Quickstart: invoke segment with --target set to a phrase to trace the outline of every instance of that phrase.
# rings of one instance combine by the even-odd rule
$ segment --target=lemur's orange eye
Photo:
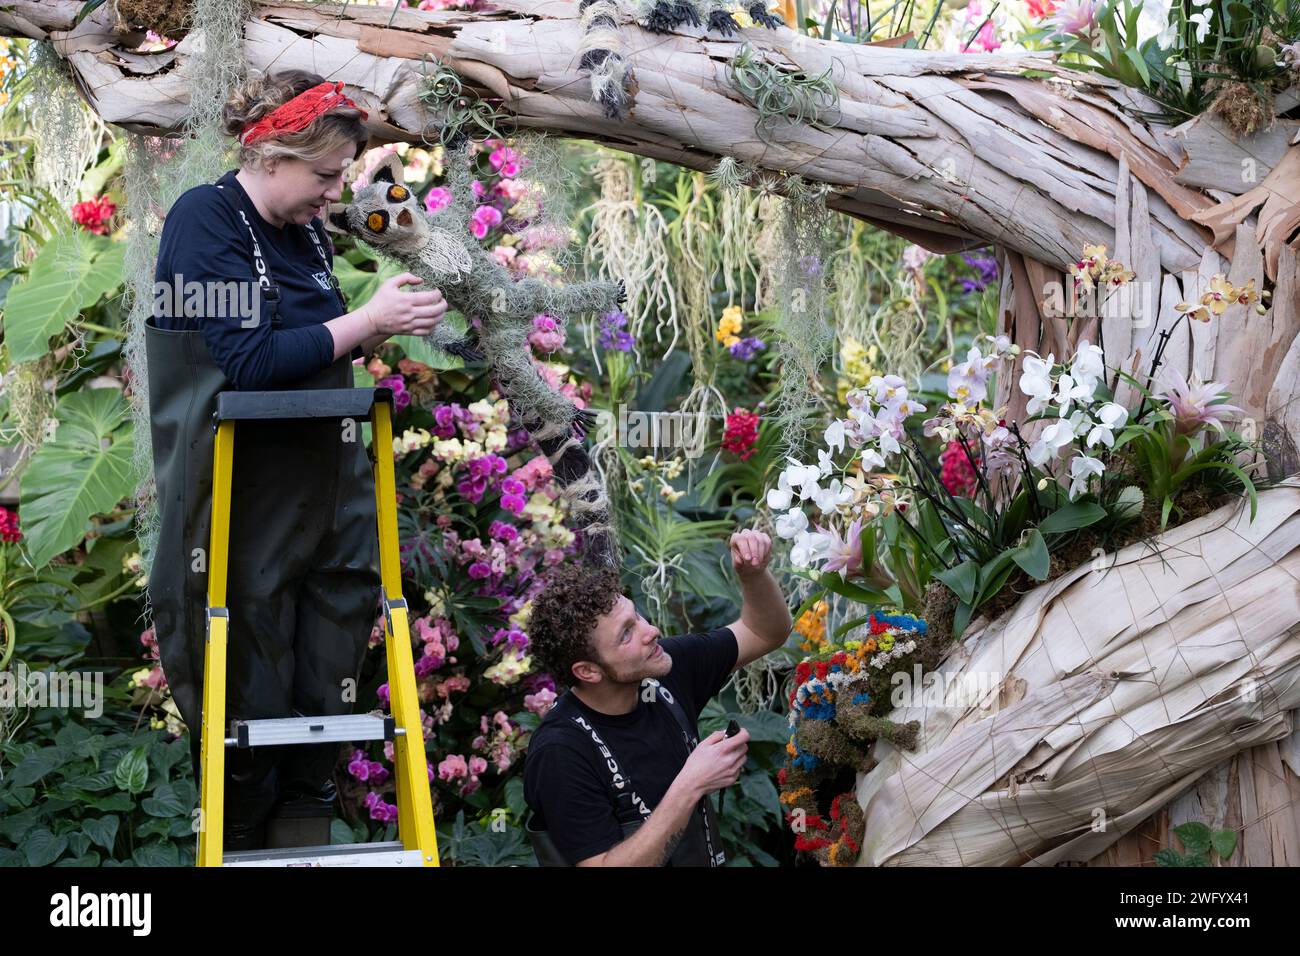
[[[387,197],[390,202],[403,202],[408,198],[409,192],[403,185],[391,185],[387,192]]]
[[[367,219],[367,226],[370,231],[376,233],[384,232],[388,224],[388,218],[387,214],[381,211],[370,213]]]

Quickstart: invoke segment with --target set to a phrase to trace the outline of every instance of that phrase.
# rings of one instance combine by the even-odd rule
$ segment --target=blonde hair
[[[347,143],[354,143],[358,157],[369,139],[359,111],[355,109],[335,109],[317,118],[304,130],[259,141],[249,146],[240,146],[238,159],[241,167],[255,167],[284,156],[314,163]],[[237,140],[247,126],[259,120],[287,101],[324,81],[320,76],[303,70],[289,70],[247,80],[234,90],[223,107],[223,122],[226,132]]]

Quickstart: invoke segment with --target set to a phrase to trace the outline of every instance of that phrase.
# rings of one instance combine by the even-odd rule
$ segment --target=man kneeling
[[[728,739],[721,730],[699,742],[697,723],[701,710],[737,669],[781,647],[793,625],[786,602],[768,569],[772,542],[765,533],[749,530],[731,536],[731,557],[741,585],[742,609],[739,620],[711,632],[663,639],[622,592],[617,570],[577,565],[558,568],[534,602],[528,625],[531,649],[546,670],[567,687],[532,736],[525,761],[525,798],[534,815],[528,829],[541,865],[617,866],[672,865],[718,866],[725,863],[717,823],[706,795],[736,783],[746,760],[748,733],[743,730]]]

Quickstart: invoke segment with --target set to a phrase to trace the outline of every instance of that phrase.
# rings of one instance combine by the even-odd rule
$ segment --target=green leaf
[[[60,747],[47,747],[25,758],[15,769],[8,781],[15,786],[24,786],[40,780],[53,770],[64,764],[68,759]]]
[[[336,818],[332,820],[330,831],[330,842],[332,845],[351,844],[358,842],[355,834],[345,821]]]
[[[1153,856],[1153,861],[1156,865],[1164,867],[1182,867],[1184,864],[1182,855],[1170,848],[1165,848],[1157,851]]]
[[[1146,64],[1138,50],[1132,47],[1125,48],[1125,57],[1134,65],[1142,79],[1144,86],[1150,86],[1151,82],[1150,74]]]
[[[101,864],[101,856],[95,852],[90,853],[59,861],[53,865],[59,867],[88,867],[86,868],[99,867]]]
[[[30,866],[49,866],[68,848],[68,836],[54,836],[47,828],[39,828],[28,833],[21,842],[19,848],[24,854]]]
[[[106,816],[97,818],[85,818],[80,822],[83,830],[93,843],[104,848],[108,853],[112,854],[119,825],[119,819],[115,816]]]
[[[1129,485],[1122,489],[1110,507],[1111,514],[1118,521],[1126,521],[1135,520],[1140,514],[1145,500],[1142,490],[1134,485]]]
[[[779,795],[769,776],[762,772],[751,772],[743,774],[740,781],[742,793],[767,811],[774,814],[779,812]]]
[[[1225,861],[1231,857],[1235,851],[1238,840],[1237,833],[1231,829],[1221,829],[1213,832],[1211,836],[1211,846],[1218,855],[1221,861]]]
[[[957,566],[934,575],[934,577],[950,588],[962,602],[970,604],[974,602],[979,575],[979,567],[973,560],[968,559]]]
[[[1049,515],[1038,525],[1038,529],[1043,535],[1060,533],[1090,526],[1106,516],[1106,510],[1098,504],[1087,502],[1076,502],[1068,504]]]
[[[123,756],[117,765],[114,775],[114,780],[119,788],[132,794],[140,794],[145,788],[148,775],[147,747],[140,746],[133,749]]]
[[[955,612],[953,626],[952,630],[954,639],[961,637],[969,623],[973,613],[973,608],[971,604],[966,602],[960,602]]]
[[[750,733],[750,744],[770,743],[784,746],[790,738],[790,730],[787,718],[772,711],[763,710],[750,714],[735,713],[727,715],[737,720],[738,724]]]
[[[153,795],[141,801],[141,808],[147,814],[154,817],[172,817],[186,815],[191,808],[185,805],[170,785],[165,784],[155,789]]]
[[[1205,824],[1194,820],[1174,828],[1174,833],[1178,836],[1186,851],[1190,855],[1207,853],[1211,847],[1211,829]]]
[[[505,802],[511,816],[516,819],[522,819],[527,811],[527,805],[524,795],[524,782],[521,775],[516,775],[507,781],[504,790]]]
[[[1029,575],[1036,580],[1041,581],[1046,580],[1049,571],[1050,557],[1044,539],[1038,529],[1031,529],[1024,544],[1013,550],[1012,559]]]
[[[148,867],[176,867],[181,865],[180,857],[178,849],[174,844],[163,842],[155,842],[136,849],[132,856],[132,860],[137,866]]]
[[[46,242],[31,265],[27,276],[12,286],[4,303],[4,333],[12,364],[39,359],[49,351],[49,340],[80,313],[121,283],[125,243],[114,243],[84,231],[55,235]]]
[[[93,809],[103,812],[128,812],[135,809],[135,804],[130,794],[120,791],[106,797],[85,799],[85,805]]]
[[[79,544],[92,516],[110,511],[124,498],[132,494],[135,486],[132,470],[134,443],[131,425],[125,424],[129,410],[123,395],[115,389],[88,389],[65,396],[57,406],[59,425],[52,440],[46,441],[33,457],[22,482],[21,502],[28,553],[36,567],[47,564],[52,557]]]

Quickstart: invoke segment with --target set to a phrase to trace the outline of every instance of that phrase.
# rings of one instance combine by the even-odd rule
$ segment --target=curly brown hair
[[[596,658],[592,641],[595,626],[600,618],[612,611],[623,590],[617,569],[575,563],[561,566],[549,575],[544,588],[534,600],[527,627],[532,652],[547,672],[561,685],[569,687],[576,683],[571,669],[575,662]]]

